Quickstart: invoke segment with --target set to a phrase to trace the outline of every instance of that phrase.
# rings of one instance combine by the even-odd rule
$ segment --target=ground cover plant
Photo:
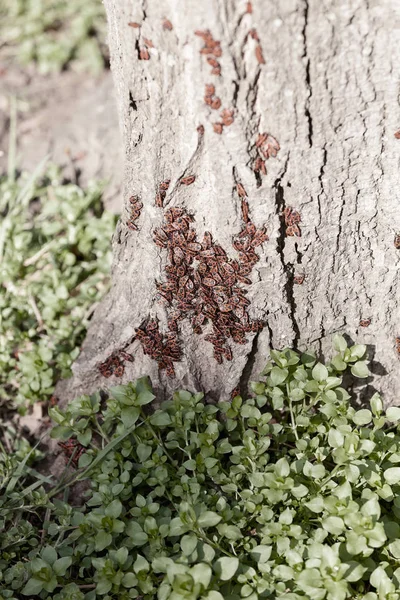
[[[110,240],[115,226],[116,217],[104,210],[101,198],[103,186],[93,182],[85,190],[77,185],[63,181],[61,171],[54,166],[42,164],[33,175],[22,174],[17,177],[13,168],[0,181],[0,405],[17,404],[22,411],[28,404],[50,398],[59,377],[69,377],[71,364],[78,354],[93,309],[108,287],[111,258]]]
[[[334,336],[335,356],[325,365],[310,352],[274,351],[259,381],[252,383],[252,397],[244,401],[240,396],[217,405],[207,404],[201,394],[179,391],[156,411],[150,409],[154,396],[147,378],[111,389],[108,399],[99,393],[75,399],[64,412],[56,406],[49,411],[56,425],[51,434],[68,445],[69,466],[60,482],[42,481],[29,464],[33,459],[28,448],[20,449],[20,463],[3,456],[0,510],[4,532],[1,547],[1,592],[4,598],[109,599],[143,598],[160,600],[266,598],[343,600],[349,598],[370,600],[399,598],[400,510],[398,499],[400,484],[400,409],[394,406],[384,411],[380,397],[375,393],[368,408],[355,409],[341,379],[347,370],[358,378],[368,377],[364,345],[348,346],[342,336]],[[73,485],[82,479],[91,481],[83,506],[74,506],[74,496],[67,496]]]
[[[40,73],[58,72],[67,68],[89,71],[93,73],[100,73],[108,62],[108,50],[105,42],[106,36],[106,23],[103,5],[100,0],[86,0],[82,3],[78,0],[3,0],[0,9],[0,25],[2,45],[5,49],[3,56],[15,57],[24,65],[35,63]]]

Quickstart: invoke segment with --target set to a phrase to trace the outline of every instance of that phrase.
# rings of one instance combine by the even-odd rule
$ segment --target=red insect
[[[249,33],[250,37],[256,41],[258,42],[260,41],[259,38],[258,34],[255,28],[252,28]]]
[[[203,125],[199,125],[197,128],[197,132],[199,133],[199,136],[203,136],[205,131],[205,130]]]
[[[400,234],[396,233],[394,240],[394,245],[396,249],[400,249]]]
[[[173,30],[173,26],[170,20],[169,20],[165,18],[163,20],[163,29],[166,30],[171,31]]]
[[[265,231],[265,227],[256,232],[253,239],[250,243],[251,247],[256,247],[260,245],[266,241],[268,241],[269,238]]]
[[[242,199],[241,202],[241,204],[242,218],[245,223],[249,222],[249,205],[247,201],[248,200]]]
[[[142,60],[148,60],[150,59],[150,55],[148,49],[146,48],[141,48],[139,52],[139,59]]]
[[[289,206],[284,209],[283,214],[285,220],[285,224],[288,225],[295,225],[301,222],[301,217],[300,213],[296,210]]]
[[[367,318],[369,319],[361,319],[359,323],[359,326],[364,328],[368,327],[371,323],[371,318]]]
[[[396,337],[395,339],[396,349],[397,353],[400,354],[400,337]]]
[[[222,134],[223,130],[223,125],[224,124],[216,122],[218,123],[213,123],[213,128],[214,132],[218,134]]]
[[[216,98],[212,99],[211,105],[210,105],[212,109],[217,110],[221,107],[221,101],[219,97],[214,97]]]
[[[286,235],[290,237],[294,237],[293,236],[297,237],[301,237],[301,232],[300,228],[296,225],[291,225],[286,228]]]
[[[193,184],[196,178],[196,176],[192,175],[180,179],[180,184],[188,186],[189,185]]]
[[[265,161],[260,158],[262,157],[257,157],[254,163],[254,167],[253,168],[255,172],[260,172],[265,175],[267,174],[265,163]]]
[[[215,67],[213,67],[211,71],[212,76],[213,75],[220,76],[221,74],[221,67],[219,66]]]
[[[246,191],[244,187],[241,183],[237,183],[237,192],[240,198],[244,198],[248,196],[247,195]]]
[[[135,22],[128,22],[128,26],[132,27],[133,28],[139,28],[142,26],[139,23]]]
[[[234,121],[234,110],[232,109],[224,109],[221,113],[222,122],[224,126],[231,126]]]
[[[293,277],[293,280],[295,284],[302,285],[305,279],[305,274],[301,273],[302,274],[298,274]]]
[[[250,14],[253,12],[252,2],[250,1],[248,1],[246,5],[246,12]]]
[[[143,37],[143,41],[146,47],[149,48],[154,48],[154,46],[151,40]]]
[[[160,183],[159,188],[162,191],[167,191],[169,187],[170,183],[170,180],[166,180],[166,181]]]
[[[163,208],[163,204],[165,196],[165,194],[163,194],[160,192],[159,191],[156,195],[155,202],[156,206],[160,208]]]
[[[262,48],[261,45],[257,45],[255,51],[255,55],[257,60],[259,64],[265,64],[265,60],[263,54]]]
[[[216,59],[211,57],[207,57],[207,61],[211,66],[215,68],[220,66],[220,64]]]
[[[400,130],[396,132],[395,132],[394,136],[396,139],[400,139]]]
[[[76,439],[71,438],[64,442],[58,442],[58,445],[63,449],[67,463],[71,462],[74,467],[78,467],[79,457],[86,451],[85,447],[80,444]]]
[[[49,400],[49,403],[51,407],[53,407],[57,405],[59,401],[58,397],[57,397],[54,395],[52,395]]]
[[[215,86],[212,84],[206,84],[205,87],[205,96],[208,97],[212,97],[215,93]]]

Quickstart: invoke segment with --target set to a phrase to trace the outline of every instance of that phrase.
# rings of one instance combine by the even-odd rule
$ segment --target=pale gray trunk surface
[[[398,0],[253,0],[253,13],[248,12],[245,0],[129,0],[105,0],[109,23],[109,38],[125,151],[125,209],[114,238],[113,289],[97,310],[75,369],[71,395],[149,375],[156,389],[165,392],[178,387],[205,391],[213,397],[227,397],[240,380],[243,387],[264,367],[270,348],[311,347],[330,356],[333,332],[345,332],[354,340],[368,344],[373,370],[382,375],[374,383],[390,402],[396,401],[400,386],[399,358],[394,341],[400,330],[398,290],[400,251],[394,247],[394,234],[400,230],[400,140],[393,136],[400,127],[399,99],[400,23]],[[229,341],[234,360],[218,365],[213,356],[213,346],[203,338],[212,329],[209,323],[201,336],[193,333],[189,320],[181,321],[179,338],[184,352],[182,360],[175,363],[176,377],[169,378],[133,339],[137,328],[150,316],[159,318],[160,329],[165,332],[168,306],[157,299],[156,281],[164,281],[167,251],[153,244],[153,230],[163,222],[163,210],[154,205],[159,183],[170,178],[171,182],[164,205],[185,207],[194,217],[193,225],[201,242],[207,229],[232,258],[238,258],[231,241],[242,228],[240,203],[235,184],[240,181],[247,191],[251,217],[258,228],[265,223],[270,239],[255,249],[260,258],[253,270],[247,296],[251,303],[248,312],[252,319],[262,319],[267,324],[259,334],[248,334],[246,346]],[[264,131],[273,135],[282,147],[277,157],[266,161],[267,175],[260,180],[253,172],[256,136]],[[193,32],[207,29],[222,45],[221,76],[212,75],[206,55],[199,53],[204,42]],[[126,363],[123,378],[102,378],[97,367],[113,352],[123,348],[133,354],[134,363]],[[301,237],[286,236],[282,213],[285,207],[294,207],[301,213]],[[127,228],[129,196],[138,196],[144,206],[137,222],[139,232]],[[235,109],[234,122],[219,135],[212,130],[223,107]],[[212,110],[203,101],[205,85],[213,83],[222,102],[221,110]],[[255,27],[266,62],[260,65],[255,54],[257,42],[249,33]],[[149,60],[137,59],[146,38],[153,42]],[[180,177],[195,174],[197,180],[190,186],[177,185]],[[294,284],[293,273],[306,275],[303,285]],[[164,16],[172,22],[173,31],[162,28]],[[360,328],[360,319],[372,318],[369,328]],[[201,123],[206,130],[202,138],[196,130]],[[131,21],[141,24],[140,29],[127,26]]]

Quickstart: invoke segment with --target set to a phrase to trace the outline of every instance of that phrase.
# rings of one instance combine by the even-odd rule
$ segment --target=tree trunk
[[[397,0],[280,0],[201,0],[141,0],[105,0],[109,23],[109,39],[125,153],[125,207],[114,238],[113,288],[96,312],[74,372],[72,394],[131,380],[147,373],[161,396],[178,387],[204,391],[214,398],[226,398],[239,383],[243,388],[264,367],[270,348],[310,348],[329,356],[334,332],[347,333],[351,339],[368,345],[372,371],[383,376],[373,383],[384,392],[387,402],[395,401],[400,389],[399,357],[394,342],[400,331],[398,293],[400,252],[393,241],[400,228],[400,213],[398,209],[400,140],[394,135],[400,126],[397,66],[400,62],[400,20]],[[161,362],[156,350],[166,353],[167,318],[179,303],[178,290],[188,284],[184,280],[162,290],[167,299],[159,298],[169,265],[171,273],[183,264],[194,285],[182,312],[177,340],[171,343],[180,359]],[[181,241],[174,238],[165,221],[172,207],[180,207],[194,218]],[[147,355],[134,330],[151,326],[155,318],[162,337],[140,333]],[[256,225],[259,244],[248,250],[256,235],[250,224],[240,238],[247,221],[242,213],[243,200],[249,207],[249,220]],[[201,311],[210,310],[214,308],[194,334],[191,320]],[[154,230],[163,226],[170,241],[154,245]],[[123,350],[132,354],[134,363],[117,357],[112,364],[105,359]],[[211,258],[200,254],[211,247],[202,237],[207,230],[212,234]],[[242,279],[235,284],[228,277],[239,264]],[[165,180],[171,180],[167,192],[162,190],[156,206],[156,196]],[[175,257],[173,243],[183,247],[183,257]],[[250,304],[229,313],[244,297]],[[245,245],[241,255],[232,245],[235,240]],[[179,180],[194,175],[195,182],[187,186]],[[123,364],[123,378],[116,378],[115,367]],[[265,223],[269,241],[259,232]],[[189,252],[188,243],[204,245]],[[360,320],[371,319],[370,326],[360,326]],[[249,264],[253,267],[250,275],[242,272]],[[205,337],[214,333],[214,345]],[[233,124],[227,111],[233,109]]]

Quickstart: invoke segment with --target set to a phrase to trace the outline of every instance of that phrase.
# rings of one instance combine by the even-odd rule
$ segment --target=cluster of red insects
[[[214,40],[212,35],[209,30],[205,31],[196,31],[195,34],[203,39],[204,45],[200,52],[202,54],[208,54],[217,57],[223,56],[219,41]],[[215,133],[222,134],[223,128],[231,125],[234,121],[234,109],[223,109],[220,115],[221,117],[221,121],[213,123],[213,129]],[[204,101],[212,110],[219,110],[221,106],[221,99],[217,96],[215,96],[215,85],[206,83]],[[211,74],[220,76],[221,72],[221,67],[219,62],[214,58],[208,55],[207,61],[212,67]]]
[[[286,207],[283,212],[286,228],[286,236],[292,236],[301,237],[301,231],[298,225],[301,221],[301,217],[299,212],[291,207]]]
[[[219,41],[214,40],[213,36],[209,30],[203,31],[195,31],[195,35],[196,35],[202,38],[204,42],[204,46],[200,49],[200,54],[208,55],[207,60],[208,64],[212,67],[211,74],[219,76],[221,73],[221,68],[220,63],[215,59],[222,56],[222,52]]]
[[[221,113],[221,122],[219,122],[213,123],[213,128],[215,133],[222,134],[224,126],[230,126],[234,121],[234,113],[233,109],[224,109]]]
[[[212,84],[206,84],[205,88],[205,92],[204,101],[211,109],[218,110],[221,106],[221,101],[219,97],[215,96],[215,86]]]
[[[128,228],[132,230],[139,230],[135,222],[140,216],[143,205],[136,196],[131,196],[129,200],[130,205],[130,209],[129,218],[126,224],[127,224]]]
[[[168,376],[173,377],[175,373],[173,362],[180,360],[182,353],[178,343],[177,334],[174,332],[169,332],[164,335],[159,331],[158,323],[155,319],[151,319],[143,326],[135,330],[136,337],[140,342],[143,348],[144,354],[148,355],[158,362],[159,370],[165,370]]]
[[[76,439],[71,438],[63,442],[58,442],[58,445],[62,448],[65,455],[66,464],[70,462],[74,467],[78,467],[79,458],[85,451],[85,447],[80,444]]]
[[[400,355],[400,337],[396,337],[395,340],[396,350],[399,355]]]
[[[159,184],[158,193],[157,191],[155,202],[156,206],[162,208],[166,194],[170,184],[170,180],[167,180]]]
[[[106,378],[110,378],[113,374],[117,377],[122,377],[125,371],[124,362],[133,362],[133,357],[129,354],[124,351],[119,351],[118,353],[114,353],[109,357],[102,363],[100,364],[98,368],[102,376]]]
[[[268,239],[264,228],[258,230],[249,218],[248,202],[242,196],[242,211],[244,227],[233,242],[233,246],[239,254],[239,260],[229,259],[224,249],[213,241],[211,233],[206,232],[202,242],[198,243],[196,231],[190,226],[194,219],[181,208],[172,208],[166,211],[164,225],[153,232],[156,245],[168,251],[168,263],[165,268],[167,281],[157,283],[158,294],[174,307],[168,319],[168,329],[176,335],[179,320],[190,318],[194,333],[201,334],[209,319],[212,324],[212,332],[205,336],[205,340],[211,342],[214,347],[214,358],[221,364],[224,357],[228,360],[232,360],[232,352],[227,343],[228,338],[239,344],[246,344],[246,333],[259,331],[264,325],[259,321],[250,321],[247,308],[250,303],[239,283],[248,285],[252,282],[248,277],[259,258],[254,249]],[[162,361],[161,346],[157,360]],[[174,347],[177,354],[177,343],[174,337]],[[167,353],[166,359],[171,358]]]
[[[270,157],[275,158],[280,149],[279,142],[270,134],[265,132],[258,134],[255,144],[258,155],[255,160],[253,168],[254,172],[260,172],[264,175],[268,174],[267,173],[265,163]]]
[[[149,48],[154,48],[154,45],[150,39],[143,37],[142,40],[143,40],[143,44],[139,49],[139,59],[142,60],[149,60],[150,58]],[[133,28],[140,29],[141,25],[139,23],[135,22],[128,22],[128,26],[132,27]]]

